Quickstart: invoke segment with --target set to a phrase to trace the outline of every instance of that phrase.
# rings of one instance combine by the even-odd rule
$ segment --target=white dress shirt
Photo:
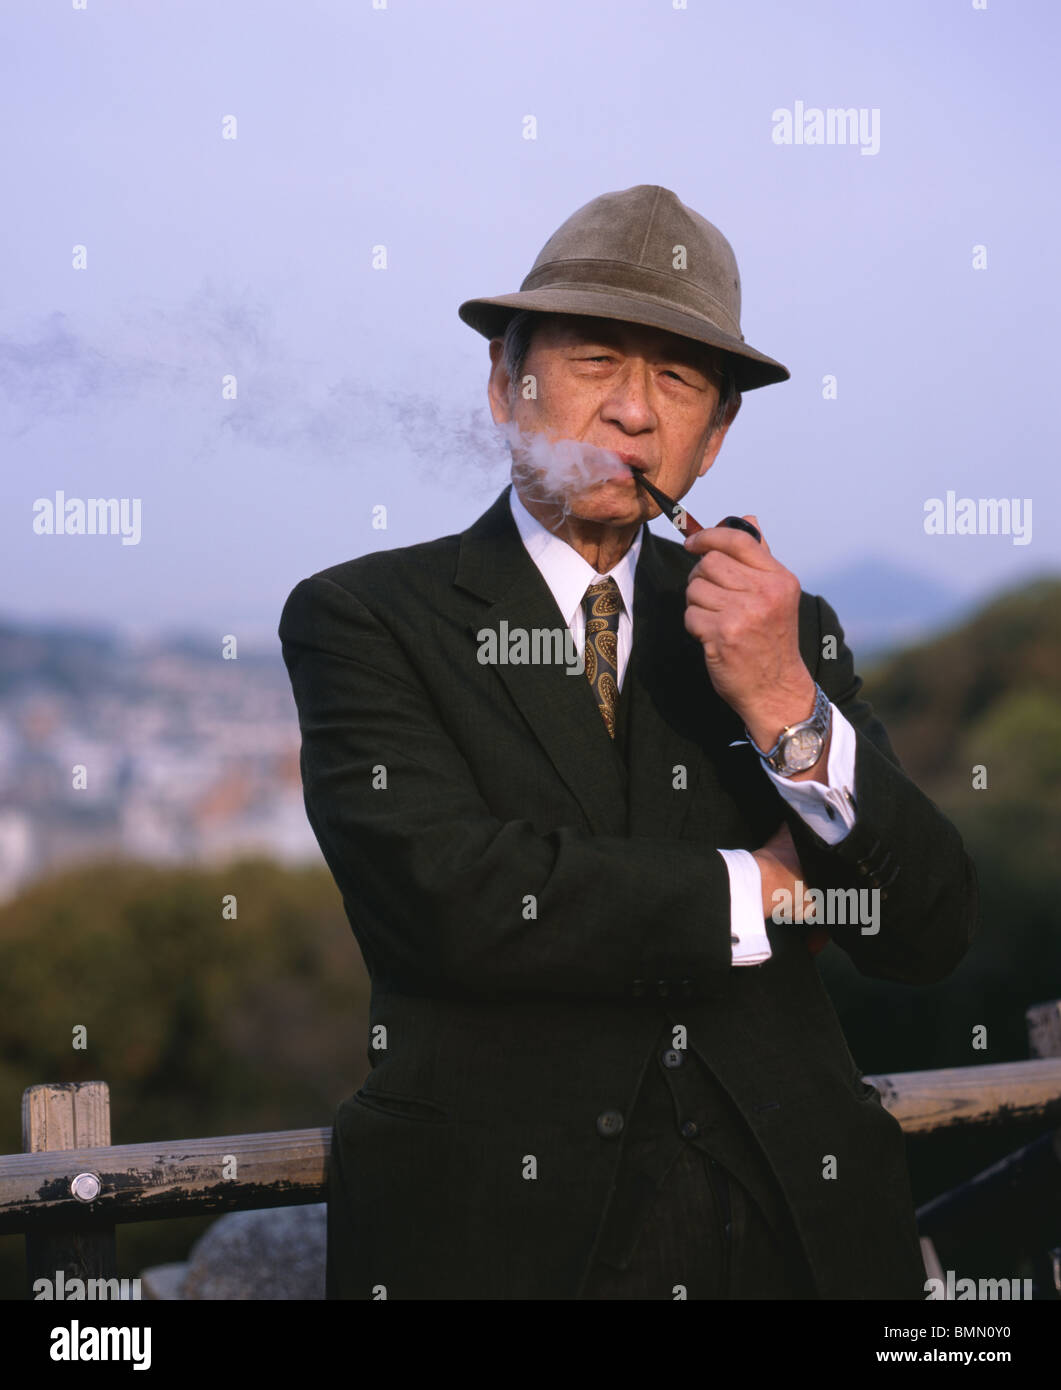
[[[523,505],[513,485],[510,494],[510,509],[524,545],[550,590],[581,654],[585,645],[585,618],[582,601],[589,585],[610,577],[616,581],[622,601],[617,638],[617,685],[621,691],[632,648],[633,630],[634,576],[642,542],[641,529],[625,554],[607,575],[599,574],[573,547],[546,529]],[[830,748],[827,762],[828,786],[815,781],[795,781],[778,775],[762,758],[760,763],[786,801],[827,844],[835,844],[844,838],[856,820],[853,796],[856,739],[852,726],[833,705]],[[762,882],[758,863],[748,850],[718,849],[727,867],[730,887],[732,960],[735,966],[759,965],[772,955],[762,908]]]

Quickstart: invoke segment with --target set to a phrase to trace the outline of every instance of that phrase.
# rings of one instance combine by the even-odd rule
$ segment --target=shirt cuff
[[[781,776],[761,758],[762,766],[782,796],[826,845],[835,845],[845,838],[856,821],[856,807],[854,799],[856,737],[853,728],[836,706],[832,704],[830,749],[827,764],[828,785],[812,780],[797,781]]]
[[[732,964],[736,966],[758,965],[771,958],[772,950],[766,931],[762,907],[762,881],[759,866],[750,851],[718,849],[726,864],[729,877],[731,912],[731,942]]]

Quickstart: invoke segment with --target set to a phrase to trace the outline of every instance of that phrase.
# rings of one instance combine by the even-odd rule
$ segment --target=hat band
[[[553,261],[533,269],[522,283],[521,292],[543,288],[564,287],[575,289],[601,288],[652,299],[682,312],[698,314],[720,330],[738,339],[742,337],[739,324],[727,307],[688,278],[627,262],[595,259]],[[679,297],[674,294],[675,281],[681,286]]]

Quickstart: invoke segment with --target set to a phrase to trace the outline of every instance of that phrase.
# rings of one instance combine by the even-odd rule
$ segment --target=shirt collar
[[[608,576],[600,574],[568,543],[552,533],[525,508],[513,484],[510,490],[510,509],[524,545],[552,593],[565,622],[569,625],[579,609],[588,586]],[[627,616],[633,618],[634,576],[642,543],[643,527],[640,526],[628,550],[608,574],[616,581]]]

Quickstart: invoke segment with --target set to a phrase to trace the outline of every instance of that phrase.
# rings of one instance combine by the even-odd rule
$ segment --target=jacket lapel
[[[620,698],[620,719],[629,721],[628,787],[585,676],[555,665],[500,664],[494,669],[596,832],[677,839],[700,780],[705,754],[723,756],[728,740],[744,737],[740,722],[710,685],[700,645],[684,628],[685,586],[692,559],[645,528],[635,579],[633,647]],[[511,515],[508,486],[485,514],[462,535],[455,583],[483,600],[487,606],[468,627],[473,638],[482,629],[499,630],[503,619],[511,629],[565,628],[564,620],[542,576],[527,553]]]
[[[592,829],[597,833],[624,834],[626,825],[626,798],[619,762],[584,673],[555,664],[497,664],[494,668],[557,772],[581,806]],[[474,641],[481,630],[502,631],[501,623],[530,632],[535,629],[566,630],[566,624],[545,581],[527,553],[511,515],[508,486],[488,511],[462,535],[455,584],[486,602],[482,612],[467,627]]]
[[[622,700],[629,700],[629,834],[677,839],[705,771],[705,756],[719,757],[730,740],[744,736],[738,718],[715,692],[707,675],[701,644],[686,631],[684,624],[686,580],[693,561],[684,551],[656,537],[646,527],[635,579],[634,636],[631,660],[624,683]]]

